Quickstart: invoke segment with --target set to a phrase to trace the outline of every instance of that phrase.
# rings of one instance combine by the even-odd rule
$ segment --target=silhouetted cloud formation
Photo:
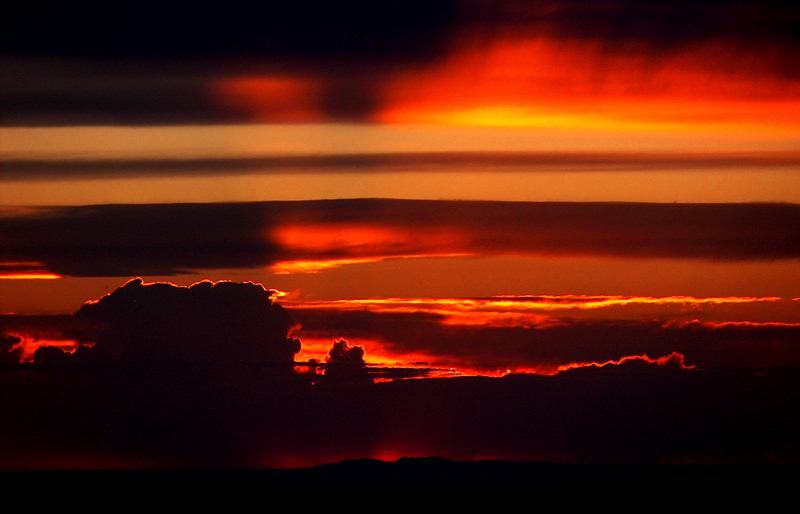
[[[43,346],[36,350],[33,357],[33,365],[39,368],[45,368],[45,369],[53,367],[64,366],[71,364],[70,355],[58,347],[50,346]]]
[[[554,376],[520,375],[439,379],[421,378],[429,368],[416,372],[403,368],[378,378],[419,378],[372,384],[363,349],[338,339],[330,350],[325,378],[288,371],[300,341],[287,337],[288,313],[273,302],[271,291],[250,283],[202,282],[187,288],[133,280],[97,301],[86,303],[74,317],[29,318],[17,324],[17,328],[40,321],[51,333],[57,325],[89,321],[98,330],[95,347],[81,346],[72,356],[55,347],[38,348],[31,363],[0,365],[0,402],[4,406],[0,428],[0,468],[87,467],[298,466],[348,458],[435,455],[459,459],[541,459],[574,462],[796,462],[800,424],[796,412],[800,379],[797,368],[751,361],[747,367],[686,369],[680,354],[666,352],[664,359],[629,358],[609,366],[568,369]],[[552,358],[558,352],[569,358],[618,352],[650,344],[678,346],[696,331],[704,335],[695,342],[710,355],[748,346],[747,331],[763,335],[771,353],[783,354],[776,332],[765,334],[757,327],[722,324],[709,329],[725,336],[718,340],[693,323],[661,328],[679,332],[666,340],[655,327],[644,324],[630,333],[615,326],[595,323],[561,332],[538,331],[525,341],[504,330],[487,339],[476,330],[450,334],[406,315],[386,324],[404,352],[425,344],[436,352],[475,358]],[[340,334],[364,324],[366,334],[376,327],[363,313],[343,318],[330,313],[316,321],[297,311],[305,330],[318,331],[323,325]],[[21,341],[17,336],[3,336],[0,349],[7,350]],[[321,387],[318,380],[343,387]],[[275,373],[277,362],[287,373]]]
[[[307,465],[349,458],[435,455],[460,459],[529,459],[580,462],[797,462],[798,430],[797,404],[800,379],[796,370],[770,370],[756,374],[743,371],[686,371],[631,361],[621,366],[575,370],[550,377],[422,379],[327,388],[289,379],[277,383],[260,370],[244,367],[229,368],[226,373],[207,373],[175,366],[150,368],[90,366],[56,366],[0,372],[0,396],[4,405],[0,436],[0,468],[84,467],[251,466]]]
[[[364,348],[360,346],[350,346],[346,340],[340,339],[333,343],[327,357],[325,368],[325,377],[327,381],[336,382],[371,382],[364,359]]]
[[[474,201],[428,201],[363,199],[285,202],[149,205],[119,205],[33,209],[0,215],[0,262],[38,261],[56,274],[80,276],[166,275],[205,269],[261,267],[281,261],[381,258],[451,254],[492,255],[586,255],[690,258],[731,260],[800,258],[800,231],[791,229],[800,225],[800,206],[785,204],[542,203]],[[353,235],[342,240],[340,233]]]
[[[93,321],[102,327],[97,335],[96,344],[90,351],[98,359],[131,362],[173,362],[218,364],[228,362],[287,365],[293,363],[293,357],[300,349],[298,340],[287,337],[290,321],[288,313],[280,306],[274,303],[272,293],[256,283],[200,282],[186,288],[164,283],[144,284],[141,279],[134,279],[96,302],[85,303],[75,315],[76,319]]]

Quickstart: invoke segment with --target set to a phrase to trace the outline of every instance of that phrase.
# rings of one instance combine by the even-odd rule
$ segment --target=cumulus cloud
[[[134,279],[97,301],[87,303],[75,314],[75,318],[96,323],[102,327],[97,335],[96,344],[91,350],[97,357],[114,361],[145,362],[234,363],[291,364],[300,346],[297,339],[287,337],[291,321],[286,310],[273,302],[273,292],[255,283],[201,282],[186,288],[166,283],[145,284],[141,279]]]
[[[325,374],[326,381],[345,382],[371,382],[364,358],[365,352],[363,347],[359,346],[351,346],[346,340],[340,339],[333,343],[326,359]]]

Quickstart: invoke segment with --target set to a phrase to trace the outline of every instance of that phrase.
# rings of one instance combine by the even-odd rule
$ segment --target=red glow
[[[800,328],[800,322],[788,322],[768,321],[764,322],[746,321],[703,321],[695,319],[687,321],[670,321],[664,324],[664,328],[685,328],[694,326],[715,329],[726,329],[730,328],[743,329],[762,329],[766,328],[785,329],[793,329]]]
[[[40,339],[25,335],[12,333],[8,335],[19,337],[20,341],[11,347],[11,351],[21,350],[20,358],[20,362],[24,363],[32,361],[36,350],[43,347],[55,347],[59,348],[67,353],[74,353],[81,344],[73,339]]]
[[[248,114],[254,121],[267,122],[305,122],[318,120],[321,116],[319,106],[319,86],[314,81],[294,77],[274,76],[243,76],[218,80],[212,84],[212,96],[224,107]]]
[[[799,87],[793,82],[765,74],[741,73],[742,68],[751,71],[764,67],[763,56],[737,56],[732,60],[726,49],[710,45],[665,57],[656,64],[646,55],[620,52],[609,55],[600,42],[559,40],[525,34],[507,33],[502,37],[482,42],[467,38],[440,66],[422,72],[415,70],[394,80],[385,89],[385,108],[376,116],[380,121],[391,123],[424,123],[495,126],[529,126],[643,130],[648,129],[673,130],[710,129],[727,132],[738,131],[745,127],[770,132],[799,131],[800,102],[796,100]]]
[[[283,260],[272,265],[271,270],[278,274],[307,273],[315,273],[347,265],[377,262],[388,259],[404,259],[430,257],[452,257],[468,255],[463,252],[443,252],[442,249],[463,247],[466,237],[457,231],[438,229],[412,229],[405,227],[381,227],[372,225],[346,224],[307,223],[282,225],[272,230],[268,236],[289,254],[298,253],[302,258]]]
[[[625,356],[619,359],[600,362],[576,362],[558,366],[554,374],[578,368],[591,367],[619,366],[628,362],[634,362],[638,361],[663,367],[669,365],[675,365],[681,369],[689,370],[693,369],[697,366],[686,364],[684,354],[677,352],[673,352],[670,354],[655,358],[652,358],[645,354],[637,355]]]
[[[62,278],[61,275],[53,273],[47,269],[43,263],[35,261],[9,261],[5,262],[0,262],[0,280],[49,280]]]
[[[590,311],[621,307],[646,306],[675,306],[695,309],[704,306],[712,306],[780,302],[781,297],[703,297],[681,296],[652,297],[644,296],[593,295],[526,295],[522,296],[499,296],[483,298],[387,298],[316,301],[286,301],[286,307],[305,309],[329,309],[341,311],[367,310],[379,313],[425,313],[443,316],[442,324],[455,325],[510,326],[537,328],[545,328],[559,325],[559,320],[550,314],[556,311]]]

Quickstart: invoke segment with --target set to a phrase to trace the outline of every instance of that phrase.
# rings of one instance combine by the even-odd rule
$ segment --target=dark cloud
[[[800,9],[780,1],[674,0],[655,2],[644,0],[604,0],[588,2],[583,0],[515,1],[484,2],[468,0],[465,4],[470,14],[483,25],[499,30],[510,25],[526,28],[533,32],[559,36],[565,38],[599,41],[608,47],[637,44],[647,51],[664,52],[705,42],[729,41],[740,45],[775,44],[784,48],[787,53],[798,43],[797,29],[800,23]]]
[[[157,125],[262,122],[300,122],[332,120],[344,121],[369,119],[377,104],[377,70],[337,76],[335,72],[319,69],[308,70],[296,63],[288,73],[280,66],[276,69],[266,65],[239,66],[222,64],[189,65],[163,62],[55,61],[0,59],[0,125],[13,126],[136,125]],[[287,109],[285,96],[268,99],[260,96],[258,107],[229,101],[219,94],[218,85],[233,78],[249,77],[253,74],[313,85],[313,93],[308,91],[297,100],[314,112],[297,116]]]
[[[53,346],[43,346],[36,350],[33,357],[33,365],[40,369],[44,368],[45,369],[54,367],[67,366],[71,364],[72,357],[67,353],[61,349]]]
[[[785,204],[695,204],[553,203],[375,200],[346,200],[220,204],[124,205],[34,209],[0,216],[0,262],[40,262],[55,274],[81,276],[167,275],[206,269],[262,267],[282,260],[310,260],[462,253],[478,255],[594,255],[645,258],[657,257],[732,260],[759,259],[794,259],[800,257],[800,206]],[[303,239],[302,227],[308,225],[334,232],[353,226],[390,231],[384,242],[315,245],[313,232],[303,248],[287,246],[273,234],[282,227],[300,227],[296,237]]]
[[[350,346],[347,341],[340,339],[333,343],[326,359],[325,370],[325,378],[327,382],[345,382],[350,383],[367,382],[371,382],[364,358],[364,348],[360,346]]]
[[[131,281],[97,301],[84,304],[74,316],[79,320],[88,320],[102,327],[95,340],[96,345],[87,352],[104,360],[146,363],[151,362],[215,363],[228,362],[261,364],[290,365],[299,349],[299,340],[287,338],[290,322],[288,313],[280,306],[274,303],[271,292],[256,283],[200,282],[186,288],[164,283],[144,284],[140,278]]]
[[[22,350],[16,346],[21,342],[21,338],[15,335],[4,333],[0,330],[0,366],[13,366],[19,363],[21,351]]]
[[[421,379],[339,388],[316,387],[300,382],[271,382],[261,374],[239,367],[224,374],[208,375],[177,367],[139,369],[128,367],[53,367],[0,373],[0,396],[4,405],[0,429],[0,468],[82,467],[248,467],[313,464],[345,458],[432,455],[461,459],[527,459],[583,462],[797,462],[798,420],[795,410],[800,383],[797,370],[772,370],[756,374],[742,371],[684,371],[632,363],[624,366],[581,370],[548,377]]]
[[[445,369],[441,369],[426,367],[412,367],[394,366],[368,365],[367,369],[369,377],[375,380],[389,381],[416,378],[425,378],[433,376],[438,373],[446,373],[451,370]]]
[[[132,125],[171,122],[203,123],[233,121],[237,119],[236,114],[217,107],[210,99],[206,79],[190,72],[137,66],[100,66],[96,63],[30,63],[0,60],[0,68],[3,72],[0,78],[0,125],[66,125],[103,123]]]
[[[626,171],[691,169],[785,168],[800,166],[800,154],[791,152],[691,154],[635,153],[607,152],[601,153],[571,152],[416,152],[412,153],[344,154],[253,157],[247,158],[229,158],[94,160],[71,159],[29,160],[0,159],[0,180],[16,180],[81,179],[97,177],[134,177],[157,176],[293,173],[414,172],[423,171],[428,172],[503,171]]]
[[[166,205],[146,207],[128,206],[102,206],[43,210],[30,217],[11,216],[0,221],[0,239],[9,245],[1,260],[14,261],[25,260],[5,256],[39,254],[57,273],[82,276],[124,276],[174,274],[201,268],[236,267],[255,267],[270,263],[277,250],[264,231],[270,224],[267,210],[248,204],[214,204],[208,205]]]
[[[0,41],[0,125],[133,124],[169,124],[252,121],[252,113],[220,106],[211,91],[215,80],[232,75],[263,73],[312,79],[319,87],[320,119],[365,119],[373,112],[375,82],[398,68],[429,63],[444,53],[454,21],[454,3],[436,0],[428,2],[399,2],[331,4],[307,3],[199,2],[190,8],[149,1],[119,3],[112,14],[102,2],[87,2],[67,6],[52,1],[21,4],[8,8]]]

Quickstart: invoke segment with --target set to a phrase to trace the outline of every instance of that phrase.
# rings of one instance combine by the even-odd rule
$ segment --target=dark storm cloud
[[[789,152],[691,154],[616,152],[411,152],[407,153],[353,154],[327,154],[231,158],[147,159],[87,160],[80,159],[30,160],[0,159],[0,180],[79,179],[94,177],[135,177],[158,176],[293,173],[413,172],[490,171],[593,171],[701,169],[774,168],[792,168],[800,166],[800,154]]]
[[[0,217],[0,262],[38,262],[56,274],[78,276],[168,275],[206,269],[262,267],[285,260],[317,260],[467,253],[474,255],[595,255],[640,258],[681,258],[735,260],[756,259],[794,259],[800,257],[800,206],[785,204],[695,204],[551,203],[377,200],[346,200],[220,204],[119,205],[35,209],[23,212],[9,212]],[[388,233],[383,241],[317,243],[314,230],[305,235],[307,225],[333,233],[355,226]],[[294,226],[297,248],[275,235],[276,230]]]
[[[273,301],[272,293],[261,286],[253,283],[212,282],[200,282],[186,288],[164,283],[144,284],[140,278],[129,282],[97,301],[84,304],[75,315],[76,320],[86,320],[102,327],[95,339],[96,345],[85,352],[89,359],[134,362],[174,362],[213,363],[232,362],[262,364],[290,364],[300,348],[298,340],[287,338],[290,321],[288,313]]]
[[[707,368],[722,367],[769,367],[800,364],[800,324],[715,323],[614,320],[583,320],[559,319],[543,327],[461,325],[446,323],[443,315],[419,313],[382,313],[365,311],[343,311],[319,309],[291,309],[293,316],[303,327],[302,334],[307,337],[322,338],[343,337],[356,342],[377,341],[389,355],[425,355],[438,365],[484,370],[529,369],[551,370],[573,363],[605,362],[633,355],[647,355],[654,358],[677,352],[683,354],[688,364]]]

